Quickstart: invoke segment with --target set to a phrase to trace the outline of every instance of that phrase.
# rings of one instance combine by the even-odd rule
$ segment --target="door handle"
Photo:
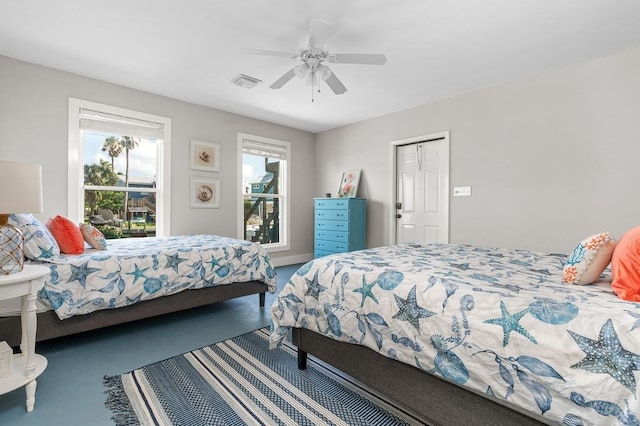
[[[398,219],[402,218],[402,214],[398,213],[394,216]]]

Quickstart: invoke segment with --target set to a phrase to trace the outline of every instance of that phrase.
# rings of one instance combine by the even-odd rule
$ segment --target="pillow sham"
[[[46,261],[60,255],[60,249],[54,237],[44,224],[38,220],[30,213],[17,213],[10,215],[8,223],[18,228],[23,232],[24,242],[24,251],[25,257],[34,260]]]
[[[592,283],[597,280],[602,273],[610,263],[616,245],[614,240],[609,233],[601,233],[589,237],[583,240],[576,246],[564,267],[562,281],[569,284],[584,285]]]
[[[47,226],[57,242],[61,252],[67,254],[80,254],[84,252],[84,239],[79,227],[74,224],[71,220],[61,215],[57,215],[48,221]]]
[[[619,298],[630,301],[640,302],[640,225],[628,231],[622,236],[615,249],[612,257],[611,266],[613,279],[612,284],[612,288]]]
[[[90,224],[81,223],[79,226],[81,232],[84,240],[86,242],[93,248],[99,250],[106,250],[107,246],[106,240],[103,233],[98,229]]]

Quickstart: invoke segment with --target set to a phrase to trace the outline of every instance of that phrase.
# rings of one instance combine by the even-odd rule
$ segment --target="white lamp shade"
[[[0,160],[0,214],[25,213],[42,213],[42,187],[41,166],[37,164],[18,162]]]

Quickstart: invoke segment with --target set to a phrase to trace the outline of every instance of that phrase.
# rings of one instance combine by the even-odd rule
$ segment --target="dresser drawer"
[[[325,230],[315,229],[315,240],[323,240],[339,242],[349,242],[349,232],[333,231],[329,230]]]
[[[349,246],[348,242],[339,242],[320,240],[315,241],[315,250],[322,251],[340,252],[344,252],[349,251]]]
[[[314,258],[316,258],[334,254],[336,254],[335,252],[331,252],[331,251],[315,249],[314,252]]]
[[[350,218],[350,210],[325,210],[321,209],[315,211],[315,219],[322,219],[341,220],[348,221]]]
[[[349,209],[349,199],[315,199],[315,210],[322,209]]]
[[[315,222],[315,230],[343,231],[349,231],[349,223],[345,221],[336,220],[332,220],[316,219]]]

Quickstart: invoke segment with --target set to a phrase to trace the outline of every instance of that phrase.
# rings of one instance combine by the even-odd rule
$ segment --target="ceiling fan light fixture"
[[[325,65],[321,64],[317,67],[317,72],[320,78],[324,81],[325,81],[330,77],[332,72],[330,68]]]
[[[318,86],[319,81],[317,72],[310,72],[308,76],[306,82],[307,85],[314,86]]]
[[[332,25],[320,19],[312,19],[309,31],[308,46],[294,54],[285,52],[259,49],[242,49],[242,53],[287,57],[291,59],[299,60],[303,63],[294,66],[268,87],[272,89],[279,89],[296,77],[306,80],[306,84],[312,87],[312,100],[315,87],[320,92],[319,84],[322,80],[336,96],[344,93],[348,90],[333,71],[323,63],[357,64],[370,65],[383,65],[386,61],[386,56],[382,54],[358,53],[331,53],[325,50],[325,43]]]
[[[297,77],[301,79],[305,77],[310,69],[306,63],[302,63],[294,67],[294,71]]]
[[[256,78],[243,74],[239,74],[231,80],[232,83],[238,86],[243,88],[250,89],[254,87],[258,84],[262,82],[262,81]]]

